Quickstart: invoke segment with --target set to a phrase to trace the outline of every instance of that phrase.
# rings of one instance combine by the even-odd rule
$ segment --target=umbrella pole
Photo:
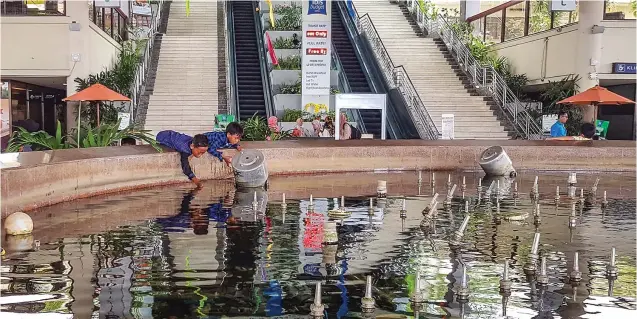
[[[78,108],[78,112],[77,135],[77,139],[76,144],[77,142],[77,147],[80,148],[80,129],[81,111],[81,105],[82,101],[79,101]]]
[[[101,102],[98,102],[97,105],[97,125],[99,128],[100,122],[100,112]]]

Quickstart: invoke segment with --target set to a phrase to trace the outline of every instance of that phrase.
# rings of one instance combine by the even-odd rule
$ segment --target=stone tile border
[[[479,170],[478,159],[482,151],[490,146],[497,145],[503,146],[518,170],[556,170],[635,171],[635,143],[631,141],[520,141],[513,140],[497,141],[433,141],[409,140],[381,141],[377,140],[341,141],[307,139],[309,140],[266,142],[244,142],[243,147],[260,149],[266,157],[269,172],[273,176],[278,175],[413,170]],[[118,191],[187,182],[181,172],[177,153],[170,151],[159,153],[147,146],[63,150],[25,153],[19,155],[20,167],[1,169],[1,201],[2,217],[19,210],[28,210],[65,201]],[[202,179],[232,179],[232,173],[230,169],[209,156],[192,161],[195,173]]]

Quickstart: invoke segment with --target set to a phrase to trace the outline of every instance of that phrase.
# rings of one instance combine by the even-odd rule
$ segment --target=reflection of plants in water
[[[618,269],[618,273],[619,275],[616,281],[615,286],[613,290],[614,295],[620,296],[631,297],[637,297],[637,293],[635,285],[635,282],[637,282],[637,277],[635,265],[635,259],[628,256],[619,256],[616,260],[616,265]]]

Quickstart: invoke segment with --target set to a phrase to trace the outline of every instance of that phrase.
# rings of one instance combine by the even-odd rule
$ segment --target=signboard
[[[455,119],[453,114],[442,114],[442,119],[441,132],[442,136],[441,139],[452,140],[454,139],[454,133]]]
[[[386,94],[336,94],[335,97],[335,127],[340,129],[340,116],[339,116],[341,109],[377,109],[381,110],[381,139],[386,140]],[[336,128],[335,133],[335,140],[339,140],[340,130]]]
[[[120,6],[120,0],[96,0],[95,2],[95,6],[97,7],[114,8],[119,8]]]
[[[327,1],[304,1],[302,9],[304,13],[302,24],[302,103],[303,109],[316,109],[308,106],[319,105],[318,109],[324,109],[328,111],[329,107],[331,60],[331,2]]]
[[[122,130],[123,130],[127,128],[130,124],[130,113],[118,112],[118,121],[120,121],[119,128],[117,129]]]
[[[552,114],[548,115],[543,115],[542,118],[542,125],[543,133],[547,133],[550,135],[551,128],[554,123],[558,121],[558,115],[556,114]]]
[[[551,11],[575,11],[576,9],[576,0],[552,0],[551,3]]]
[[[609,121],[600,120],[596,120],[596,135],[606,138],[607,133],[609,125]]]
[[[636,74],[636,63],[627,63],[615,62],[617,63],[613,63],[613,73],[616,74]]]

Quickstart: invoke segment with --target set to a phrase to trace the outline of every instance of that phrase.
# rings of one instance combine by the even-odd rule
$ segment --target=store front
[[[5,148],[11,133],[17,129],[17,127],[22,127],[32,132],[43,130],[54,136],[57,126],[57,121],[60,121],[62,125],[62,131],[65,132],[66,112],[66,105],[62,100],[66,95],[66,91],[57,89],[34,85],[18,81],[10,80],[2,80],[2,149]]]
[[[636,140],[635,129],[636,128],[635,117],[635,104],[631,104],[627,105],[598,107],[597,119],[607,121],[609,122],[608,131],[606,138],[610,140]],[[636,101],[637,99],[636,88],[634,82],[630,84],[624,84],[606,85],[602,79],[601,85],[613,92],[631,100]]]

